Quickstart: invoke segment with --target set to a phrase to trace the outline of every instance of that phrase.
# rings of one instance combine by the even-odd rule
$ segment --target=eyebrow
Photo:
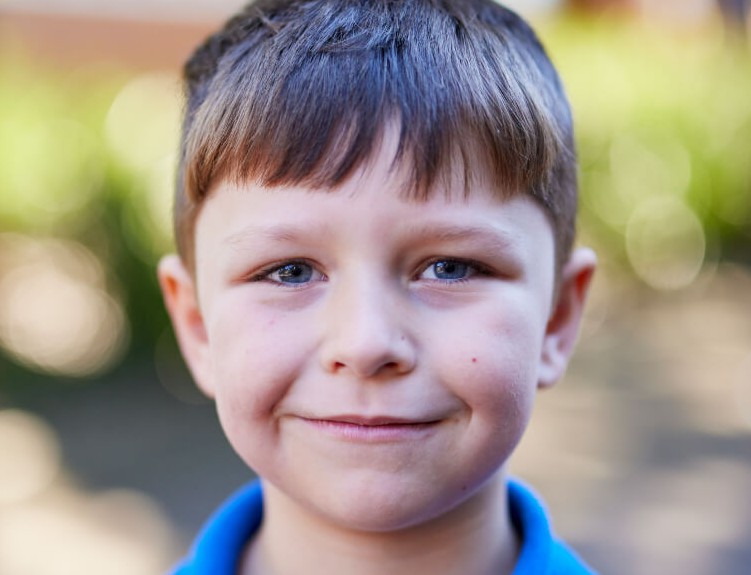
[[[408,243],[422,241],[439,245],[445,243],[463,242],[470,243],[491,253],[506,252],[512,251],[517,244],[515,235],[505,230],[484,226],[465,226],[436,222],[408,224],[398,231]],[[327,226],[323,224],[313,227],[290,224],[279,224],[270,226],[248,226],[225,237],[222,242],[234,248],[241,248],[245,243],[259,240],[277,243],[298,243],[313,237],[319,238],[327,234]]]
[[[283,224],[266,227],[262,226],[249,226],[238,231],[230,234],[224,238],[223,243],[233,246],[238,246],[250,240],[260,239],[268,241],[279,242],[293,242],[298,241],[302,238],[324,231],[317,228],[313,230],[292,225]]]
[[[434,224],[427,223],[409,227],[407,233],[408,237],[421,238],[426,238],[437,243],[462,241],[466,241],[480,244],[488,250],[508,250],[516,244],[516,239],[514,235],[504,230],[482,226],[465,226]]]

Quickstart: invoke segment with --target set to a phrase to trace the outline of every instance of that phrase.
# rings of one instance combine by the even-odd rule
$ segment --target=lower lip
[[[366,425],[340,421],[302,419],[309,425],[329,435],[345,440],[355,442],[364,442],[383,443],[407,441],[421,438],[435,429],[439,422],[404,424]]]

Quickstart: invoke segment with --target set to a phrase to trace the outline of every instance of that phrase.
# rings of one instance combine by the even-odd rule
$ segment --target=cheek
[[[520,424],[525,425],[531,410],[537,386],[537,375],[544,328],[533,310],[527,310],[523,304],[505,309],[478,309],[475,320],[462,329],[462,324],[443,329],[436,361],[440,362],[448,384],[452,386],[452,392],[473,409],[476,416],[484,418],[487,424],[498,427]]]
[[[498,442],[501,451],[509,451],[521,436],[530,418],[536,392],[536,370],[515,361],[518,357],[506,357],[490,352],[479,356],[465,372],[461,380],[462,390],[456,392],[472,411],[472,417],[480,425],[474,429],[483,437],[491,437],[493,442]]]
[[[259,306],[245,305],[240,301],[236,301],[222,309],[215,309],[215,315],[209,327],[209,338],[211,350],[217,408],[228,435],[246,434],[248,425],[268,425],[276,406],[282,401],[310,357],[310,334],[305,333],[300,322],[293,325],[285,315]]]

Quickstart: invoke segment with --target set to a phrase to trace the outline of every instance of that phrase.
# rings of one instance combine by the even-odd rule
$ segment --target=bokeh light
[[[0,114],[0,169],[2,173],[2,194],[3,200],[0,204],[0,214],[25,222],[29,226],[39,227],[42,223],[55,221],[82,208],[94,196],[102,182],[104,162],[99,139],[91,130],[77,120],[57,115],[52,118],[40,116],[38,110],[28,110],[22,104],[13,108],[19,111],[15,114]]]
[[[629,260],[634,270],[644,282],[654,288],[664,290],[673,290],[683,288],[691,284],[698,276],[703,264],[706,251],[706,240],[701,223],[692,210],[679,200],[672,198],[656,198],[642,203],[634,212],[629,220],[626,232],[626,244]]]
[[[20,410],[7,409],[0,411],[0,506],[20,503],[42,492],[52,483],[59,471],[60,465],[60,449],[53,431],[45,422],[38,417]]]
[[[165,73],[153,73],[137,77],[126,84],[116,97],[111,106],[105,122],[105,135],[110,148],[125,166],[138,172],[149,169],[152,165],[175,151],[182,109],[179,90],[180,86],[177,76]]]
[[[131,490],[113,489],[98,494],[81,492],[71,484],[61,464],[60,444],[54,430],[39,417],[25,411],[5,409],[0,411],[0,573],[11,575],[152,575],[165,572],[171,563],[176,543],[171,527],[160,509],[150,498]]]
[[[152,73],[136,77],[125,85],[116,96],[107,113],[104,128],[107,144],[120,164],[128,170],[135,180],[128,190],[128,198],[123,211],[123,233],[133,254],[151,265],[172,246],[171,209],[177,158],[178,132],[182,107],[179,90],[180,85],[176,75],[165,73]]]
[[[129,200],[123,210],[123,230],[125,238],[133,253],[151,266],[164,254],[173,250],[172,217],[173,193],[177,159],[176,152],[164,156],[150,164],[148,168],[138,173],[138,180],[131,190]]]
[[[662,290],[676,290],[690,285],[698,276],[703,264],[706,250],[706,240],[701,222],[690,208],[678,199],[667,197],[647,200],[636,209],[629,220],[626,233],[626,244],[629,260],[634,270],[643,281],[654,288]]]
[[[71,377],[92,375],[105,369],[118,360],[127,343],[128,325],[122,305],[114,295],[107,290],[104,270],[98,261],[86,247],[69,240],[39,239],[13,234],[2,234],[0,241],[0,344],[19,361],[35,369]]]

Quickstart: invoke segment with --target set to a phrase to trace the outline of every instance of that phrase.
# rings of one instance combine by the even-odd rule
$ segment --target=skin
[[[242,573],[300,573],[511,573],[518,550],[505,499],[505,465],[527,426],[537,389],[550,386],[562,376],[573,348],[595,260],[591,250],[577,249],[563,268],[556,291],[553,231],[541,207],[523,194],[502,201],[481,177],[465,199],[459,177],[425,201],[409,201],[400,193],[403,171],[391,169],[392,149],[385,145],[370,165],[332,192],[220,182],[204,205],[196,225],[196,271],[191,276],[175,255],[162,260],[159,278],[183,353],[199,386],[215,400],[223,429],[238,455],[264,479],[265,522],[243,561]]]

